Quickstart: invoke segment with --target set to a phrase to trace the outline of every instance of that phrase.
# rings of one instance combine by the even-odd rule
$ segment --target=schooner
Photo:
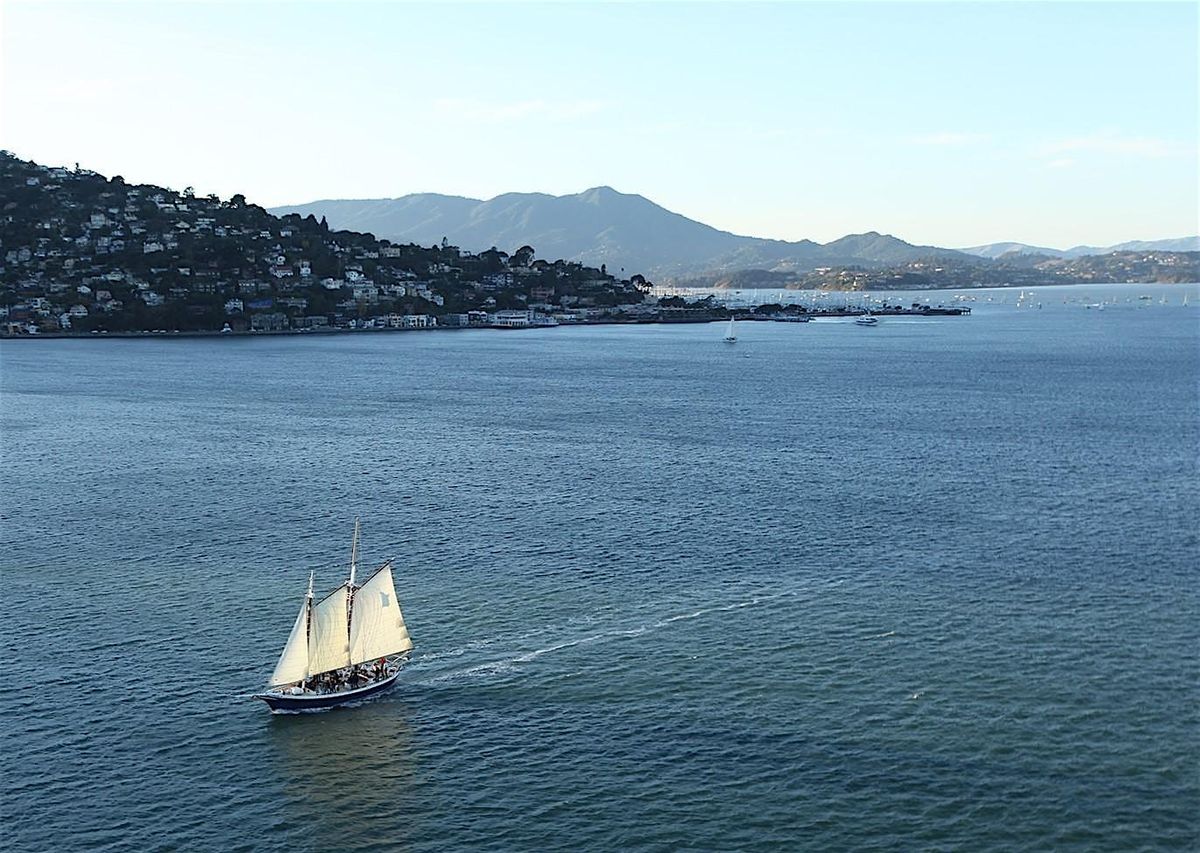
[[[348,579],[324,598],[314,604],[312,572],[304,601],[265,691],[253,696],[266,702],[274,713],[323,710],[376,695],[393,686],[406,653],[413,647],[395,591],[390,559],[360,585],[355,584],[358,554],[359,522],[356,518]]]

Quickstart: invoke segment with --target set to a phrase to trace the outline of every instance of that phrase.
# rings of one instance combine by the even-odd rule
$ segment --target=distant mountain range
[[[1035,246],[1014,242],[1004,242],[966,248],[959,250],[972,255],[993,259],[1012,254],[1023,255],[1043,255],[1052,257],[1072,259],[1092,255],[1101,255],[1124,251],[1158,251],[1191,252],[1200,251],[1200,236],[1146,241],[1131,241],[1105,247],[1079,246],[1064,250]]]
[[[424,193],[389,199],[328,200],[270,209],[272,213],[324,216],[332,228],[366,232],[394,241],[431,245],[444,239],[473,252],[495,247],[511,252],[523,245],[531,245],[540,257],[573,259],[594,267],[605,263],[614,273],[643,273],[659,281],[690,276],[752,269],[783,273],[801,273],[828,266],[882,267],[918,261],[943,259],[961,264],[984,264],[1009,252],[1069,257],[1128,249],[1166,249],[1177,244],[1196,251],[1200,238],[1125,244],[1100,250],[1081,247],[1064,252],[1012,243],[1000,243],[960,250],[914,245],[895,237],[874,232],[847,236],[823,245],[806,239],[794,242],[742,236],[717,229],[668,210],[639,195],[621,193],[609,187],[597,187],[578,194],[559,196],[536,193],[508,193],[488,200]]]
[[[442,239],[477,252],[494,246],[510,252],[523,245],[532,245],[540,257],[563,257],[594,266],[606,263],[612,271],[639,272],[659,278],[698,273],[756,268],[799,272],[825,266],[857,265],[876,267],[945,255],[968,261],[971,257],[949,249],[913,245],[894,237],[873,232],[848,236],[823,245],[807,240],[793,242],[741,236],[722,231],[670,211],[641,196],[622,193],[608,187],[597,187],[575,195],[555,196],[533,193],[509,193],[487,200],[432,194],[415,194],[394,199],[328,200],[271,209],[271,213],[324,216],[333,228],[369,232],[382,239],[430,245]]]

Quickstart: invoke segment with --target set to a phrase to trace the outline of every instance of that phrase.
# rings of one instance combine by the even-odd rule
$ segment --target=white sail
[[[411,649],[413,645],[408,633],[396,595],[390,564],[384,566],[355,592],[350,627],[350,663],[357,664]]]
[[[309,661],[307,644],[308,640],[307,634],[310,600],[306,596],[268,685],[273,687],[300,681],[308,677],[308,665]]]
[[[308,650],[308,666],[310,675],[349,666],[347,625],[348,615],[348,589],[344,585],[313,607]]]

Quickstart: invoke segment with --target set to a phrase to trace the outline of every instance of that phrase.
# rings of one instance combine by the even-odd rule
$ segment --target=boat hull
[[[400,672],[396,672],[381,680],[355,689],[336,693],[314,694],[289,694],[267,693],[257,694],[253,697],[264,701],[274,713],[300,713],[326,711],[339,706],[360,701],[378,695],[394,686]]]

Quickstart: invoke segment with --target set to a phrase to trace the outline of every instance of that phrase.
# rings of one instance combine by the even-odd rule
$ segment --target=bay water
[[[0,538],[3,743],[1,847],[8,850],[364,850],[1195,849],[1200,843],[1200,540],[1200,402],[1200,287],[1147,285],[1041,289],[1018,307],[1013,292],[976,291],[971,317],[885,318],[872,329],[844,320],[739,324],[737,344],[723,344],[724,324],[205,339],[0,341]],[[318,594],[344,580],[354,517],[362,517],[364,569],[395,556],[397,585],[416,649],[395,690],[378,700],[320,715],[274,716],[249,697],[269,675],[314,568]]]

